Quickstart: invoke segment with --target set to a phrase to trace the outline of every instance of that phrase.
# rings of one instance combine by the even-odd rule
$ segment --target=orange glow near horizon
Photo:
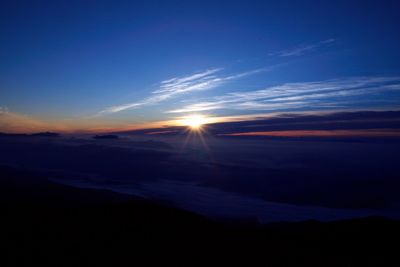
[[[68,134],[90,134],[129,131],[148,129],[157,129],[154,131],[161,131],[159,129],[177,126],[188,126],[193,130],[201,128],[206,124],[225,122],[230,122],[248,120],[255,120],[263,118],[269,118],[280,113],[268,114],[239,115],[235,116],[212,116],[205,114],[194,114],[170,119],[155,121],[146,121],[138,122],[126,120],[122,121],[118,120],[95,118],[78,118],[74,119],[68,118],[64,119],[46,118],[35,117],[7,111],[0,113],[0,132],[11,133],[28,133],[43,132],[47,131]],[[190,127],[194,124],[197,124],[197,127]]]
[[[246,121],[254,121],[279,116],[281,113],[267,114],[260,114],[229,116],[212,116],[208,114],[194,114],[157,121],[138,121],[103,119],[98,118],[64,119],[55,120],[54,118],[38,118],[8,111],[0,113],[0,132],[11,133],[57,132],[67,134],[92,134],[129,131],[142,130],[147,130],[152,131],[148,134],[167,134],[177,130],[168,128],[171,127],[182,126],[195,135],[207,133],[207,125],[216,123]],[[400,137],[400,131],[393,129],[356,129],[354,130],[294,130],[247,132],[237,132],[222,134],[228,136],[259,136],[282,137]],[[310,112],[304,113],[300,114],[315,114]],[[330,114],[328,112],[316,114]]]

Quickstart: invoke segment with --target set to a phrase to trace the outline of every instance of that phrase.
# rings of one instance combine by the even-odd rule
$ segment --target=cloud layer
[[[208,90],[216,87],[228,81],[240,78],[267,70],[267,68],[258,69],[227,76],[217,76],[216,73],[220,72],[223,68],[215,68],[183,77],[176,77],[160,82],[158,89],[153,91],[151,96],[140,101],[119,105],[110,107],[100,112],[100,114],[114,113],[118,112],[142,107],[148,105],[155,104],[164,101],[181,94],[196,91]]]
[[[307,44],[299,45],[290,49],[287,49],[272,53],[270,53],[270,56],[288,57],[295,56],[300,56],[305,54],[331,45],[336,42],[336,39],[332,38],[325,40],[312,44]]]
[[[269,111],[291,110],[305,108],[311,110],[314,108],[341,108],[350,107],[358,103],[375,101],[375,99],[367,97],[387,92],[400,90],[400,77],[353,77],[349,78],[323,81],[309,82],[290,83],[269,87],[259,90],[228,93],[224,95],[216,96],[176,109],[168,111],[170,113],[186,113],[223,109],[238,110]]]
[[[152,92],[152,96],[151,96],[140,101],[119,105],[110,107],[100,112],[100,114],[114,113],[126,110],[138,108],[142,107],[146,105],[158,103],[166,100],[178,94],[194,91],[210,89],[214,87],[224,80],[213,75],[223,69],[219,68],[215,68],[202,72],[196,73],[192,75],[183,77],[176,77],[171,79],[165,80],[161,82],[158,89]]]
[[[252,115],[240,118],[242,120],[229,120],[229,118],[212,123],[205,126],[205,134],[212,136],[259,136],[282,137],[318,137],[343,138],[347,137],[352,138],[400,138],[400,111],[353,111],[349,112],[312,112],[280,113]],[[185,126],[172,126],[170,127],[155,128],[121,132],[121,133],[139,135],[143,134],[158,135],[168,135],[185,134],[187,130]]]

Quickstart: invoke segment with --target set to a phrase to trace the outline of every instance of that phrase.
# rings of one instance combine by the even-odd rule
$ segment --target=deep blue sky
[[[191,113],[204,113],[215,116],[227,116],[288,111],[312,111],[346,109],[396,109],[400,102],[400,43],[399,24],[400,5],[394,1],[6,1],[1,2],[0,13],[0,112],[33,118],[40,121],[53,120],[85,121],[89,120],[105,122],[118,121],[133,123],[171,119]],[[176,76],[185,79],[161,83]]]

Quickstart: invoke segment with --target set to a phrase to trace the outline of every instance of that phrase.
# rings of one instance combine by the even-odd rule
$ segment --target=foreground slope
[[[382,218],[369,218],[347,221],[324,223],[313,221],[298,223],[281,223],[264,225],[242,222],[215,222],[201,216],[139,199],[106,191],[73,188],[52,183],[40,174],[8,167],[0,167],[0,203],[2,215],[1,240],[1,266],[142,266],[172,262],[179,266],[209,265],[218,263],[223,266],[233,263],[242,265],[291,266],[366,266],[398,266],[397,250],[394,245],[400,236],[400,223]]]

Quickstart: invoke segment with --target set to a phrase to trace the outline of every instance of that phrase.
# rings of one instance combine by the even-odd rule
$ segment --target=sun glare
[[[182,124],[186,126],[189,126],[191,129],[196,130],[200,129],[203,125],[207,123],[207,119],[205,116],[201,115],[190,115],[192,116],[187,116],[182,119]]]

